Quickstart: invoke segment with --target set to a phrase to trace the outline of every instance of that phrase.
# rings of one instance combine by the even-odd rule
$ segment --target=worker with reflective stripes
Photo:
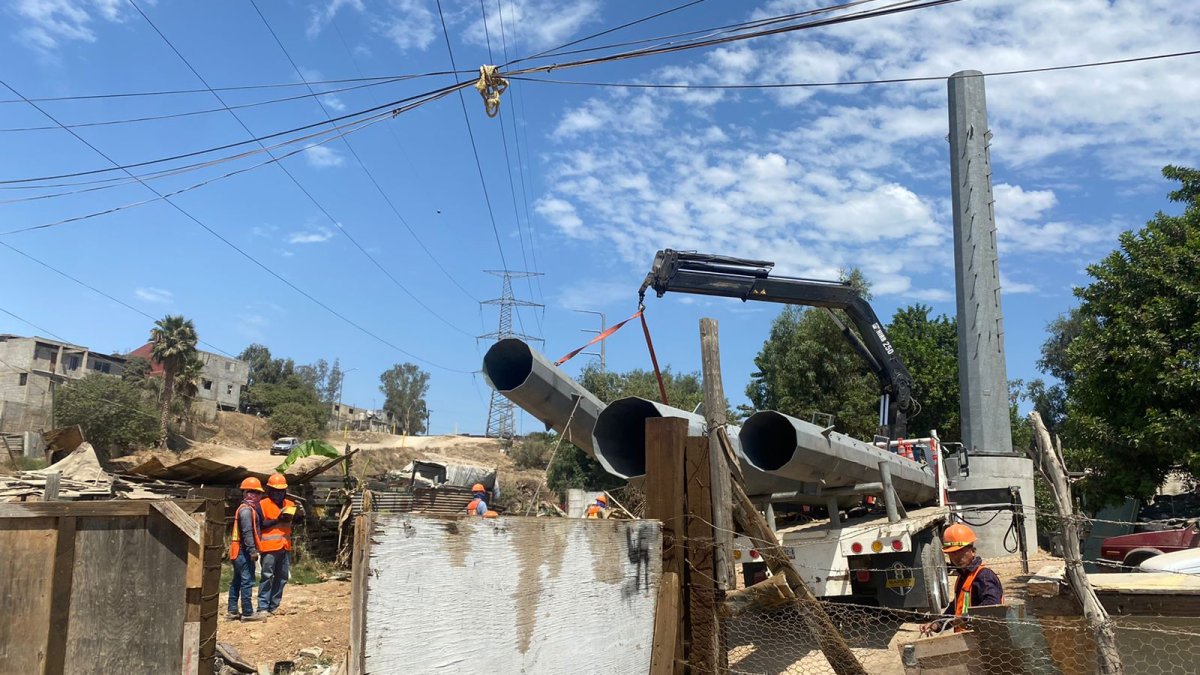
[[[259,502],[263,517],[261,529],[261,567],[258,600],[258,611],[273,615],[277,613],[290,572],[290,561],[292,522],[296,512],[296,504],[287,498],[287,481],[283,474],[275,473],[267,481],[267,497]]]
[[[954,601],[945,609],[944,614],[951,618],[927,624],[925,628],[931,633],[943,629],[952,624],[956,633],[966,631],[966,622],[972,608],[1004,604],[1002,585],[996,573],[986,566],[975,550],[976,535],[970,527],[961,523],[954,523],[943,532],[943,550],[957,572]]]
[[[589,506],[585,513],[585,519],[606,519],[608,516],[608,497],[604,494],[600,494],[595,498],[595,503]]]
[[[259,479],[255,477],[248,477],[240,483],[243,499],[235,513],[229,554],[233,565],[233,574],[228,597],[227,618],[234,620],[254,621],[264,619],[267,615],[261,612],[255,613],[252,600],[256,563],[259,559],[261,548],[261,528],[262,516],[259,503],[263,495],[263,488]],[[239,598],[241,613],[238,606]]]
[[[475,483],[472,487],[473,498],[467,507],[467,515],[488,518],[493,518],[498,517],[498,513],[489,509],[486,499],[487,493],[485,486],[480,483]]]

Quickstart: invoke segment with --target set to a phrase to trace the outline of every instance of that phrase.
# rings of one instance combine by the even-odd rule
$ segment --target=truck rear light
[[[881,553],[884,547],[882,542],[878,540],[872,543],[871,548],[874,553]]]
[[[891,541],[891,546],[894,551],[902,551],[904,547],[903,540],[895,539]]]
[[[759,551],[751,549],[749,553],[751,558],[752,559],[756,559],[760,557]]]
[[[871,574],[869,570],[858,570],[856,573],[856,580],[860,583],[869,583]]]
[[[860,542],[855,542],[851,544],[851,551],[855,554],[859,554],[863,552],[863,546]]]

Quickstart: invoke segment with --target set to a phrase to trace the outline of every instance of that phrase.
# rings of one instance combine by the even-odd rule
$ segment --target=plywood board
[[[151,517],[85,517],[77,519],[74,579],[71,596],[71,624],[66,646],[66,673],[177,673],[182,671],[182,638],[184,625],[188,538],[171,522],[155,514]]]
[[[0,605],[3,609],[0,613],[0,673],[41,673],[46,654],[50,606],[50,589],[55,548],[57,540],[56,523],[54,518],[29,518],[7,523],[0,530]]]
[[[482,669],[496,673],[557,674],[572,672],[648,673],[650,665],[657,589],[661,574],[661,528],[658,522],[529,518],[472,519],[395,514],[372,514],[371,527],[359,544],[369,543],[364,565],[355,565],[355,583],[366,585],[360,597],[363,606],[361,662],[351,664],[354,672],[452,673]]]

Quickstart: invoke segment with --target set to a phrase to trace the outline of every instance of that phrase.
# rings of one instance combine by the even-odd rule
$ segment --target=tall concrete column
[[[1010,425],[998,264],[989,149],[991,135],[987,125],[984,78],[978,70],[956,72],[948,81],[950,142],[954,233],[962,441],[968,450],[982,454],[1013,454]]]

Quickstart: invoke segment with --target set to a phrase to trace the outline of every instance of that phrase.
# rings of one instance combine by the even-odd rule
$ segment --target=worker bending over
[[[608,498],[606,494],[599,494],[596,498],[594,503],[587,508],[585,515],[585,519],[606,519],[609,513]]]
[[[965,623],[972,608],[999,605],[1004,602],[1002,585],[996,573],[986,566],[975,550],[976,534],[966,524],[956,523],[948,527],[943,534],[943,550],[957,573],[954,602],[943,611],[948,618],[926,624],[925,632],[938,632],[953,624],[955,632],[966,631]]]
[[[262,518],[259,503],[263,495],[263,488],[259,479],[251,476],[244,479],[240,485],[243,499],[236,510],[229,553],[233,566],[233,574],[228,597],[227,618],[234,620],[255,621],[265,619],[267,614],[254,611],[252,600],[256,563],[259,559],[261,547],[261,524]],[[238,606],[239,598],[241,613]]]
[[[485,486],[479,483],[475,483],[472,487],[472,492],[474,497],[467,507],[467,514],[470,516],[477,516],[487,518],[493,518],[498,517],[498,513],[489,509],[486,499],[487,493]]]
[[[294,502],[287,498],[287,483],[284,474],[275,473],[268,479],[266,498],[260,500],[260,507],[263,518],[260,537],[261,567],[258,600],[258,612],[273,615],[279,610],[282,594],[290,574],[290,552],[292,548],[292,522],[297,510]]]

